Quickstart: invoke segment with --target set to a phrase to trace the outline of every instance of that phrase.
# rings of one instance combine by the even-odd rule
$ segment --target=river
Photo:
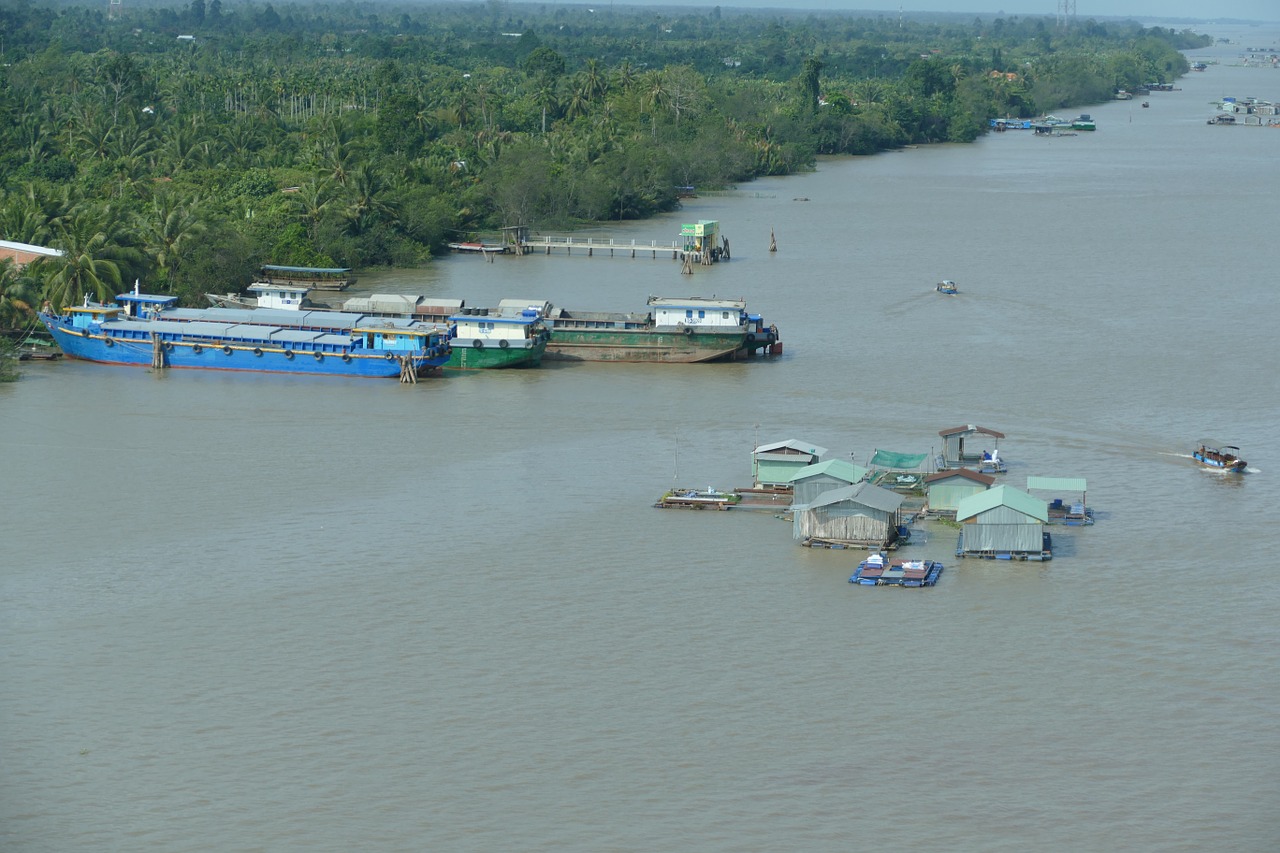
[[[1276,31],[1240,28],[1174,91],[1089,107],[1099,130],[1045,140],[1022,131],[862,158],[823,160],[816,171],[688,201],[680,213],[599,231],[619,239],[672,240],[682,220],[719,219],[734,259],[684,276],[677,261],[597,257],[450,257],[421,270],[363,274],[357,288],[462,297],[475,306],[521,296],[589,310],[641,310],[649,294],[742,296],[782,332],[783,356],[722,365],[549,364],[538,370],[461,374],[418,383],[148,371],[69,362],[26,365],[20,382],[0,387],[3,561],[0,577],[0,845],[8,850],[899,851],[1273,851],[1280,839],[1280,736],[1274,723],[1280,672],[1276,329],[1277,129],[1207,126],[1221,95],[1280,100],[1280,71],[1240,64],[1242,47],[1276,44]],[[659,513],[650,505],[670,485],[748,486],[753,445],[797,437],[864,464],[872,450],[940,450],[939,430],[967,422],[1001,431],[1012,486],[1032,475],[1087,477],[1096,526],[1056,529],[1053,562],[956,561],[951,530],[925,524],[911,553],[948,564],[939,586],[921,591],[848,585],[858,553],[801,548],[772,513]],[[1186,455],[1206,435],[1240,444],[1253,470],[1239,478],[1201,472]],[[933,292],[943,277],[960,284],[956,298]]]

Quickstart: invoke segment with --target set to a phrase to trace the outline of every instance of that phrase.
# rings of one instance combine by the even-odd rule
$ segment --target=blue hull
[[[378,378],[398,378],[401,374],[401,365],[397,354],[384,352],[352,353],[293,351],[272,347],[257,347],[240,344],[213,345],[174,341],[164,343],[164,367]],[[156,351],[148,340],[123,340],[71,331],[55,318],[41,315],[42,320],[62,350],[68,357],[106,364],[152,367]],[[414,355],[411,362],[418,372],[440,367],[449,359],[448,349],[434,356]]]
[[[1192,456],[1195,460],[1208,467],[1224,471],[1243,472],[1248,464],[1242,460],[1233,460],[1228,463],[1225,463],[1219,460],[1206,457],[1198,452],[1193,452]]]

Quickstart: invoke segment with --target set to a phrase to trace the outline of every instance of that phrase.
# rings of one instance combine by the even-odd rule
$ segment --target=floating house
[[[1051,558],[1050,535],[1044,530],[1049,518],[1047,502],[1005,484],[979,492],[960,501],[956,511],[956,519],[962,525],[956,551],[958,557],[972,556],[999,559],[1047,560]]]
[[[825,492],[859,483],[867,477],[869,470],[851,462],[840,459],[831,459],[804,467],[795,472],[790,479],[790,484],[793,490],[793,505],[803,505],[808,504]]]
[[[695,223],[682,223],[680,235],[684,243],[684,250],[687,254],[691,254],[700,260],[719,261],[723,254],[728,259],[725,250],[719,245],[720,235],[718,221],[710,220],[700,220]]]
[[[1027,481],[1027,492],[1044,491],[1056,493],[1057,496],[1048,501],[1049,523],[1073,526],[1093,525],[1093,512],[1086,504],[1087,486],[1086,479],[1078,477],[1048,477],[1028,476]]]
[[[929,514],[954,515],[960,502],[966,498],[990,488],[994,482],[994,477],[964,468],[959,468],[937,472],[926,476],[925,483],[927,498],[927,506]]]
[[[942,452],[939,457],[938,464],[939,469],[970,467],[985,473],[1003,473],[1005,467],[999,457],[999,441],[1006,436],[995,430],[969,424],[942,430],[938,432],[943,441]]]
[[[818,495],[808,506],[794,506],[793,525],[793,538],[807,545],[832,546],[859,546],[878,549],[895,548],[899,535],[899,510],[903,501],[902,495],[866,482],[831,490]]]
[[[753,478],[757,487],[776,488],[790,488],[791,477],[801,469],[819,462],[828,449],[798,440],[788,440],[759,446],[753,450]]]

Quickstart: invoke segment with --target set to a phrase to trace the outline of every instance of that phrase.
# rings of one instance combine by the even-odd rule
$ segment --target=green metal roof
[[[793,473],[786,481],[792,483],[819,474],[826,474],[846,481],[851,484],[859,482],[869,473],[867,469],[839,458],[813,464],[800,469]]]
[[[1049,477],[1027,476],[1027,490],[1036,490],[1074,492],[1083,493],[1087,491],[1086,478],[1058,477]]]
[[[1047,502],[1007,485],[1000,485],[974,494],[964,498],[957,504],[956,517],[957,521],[962,521],[998,506],[1006,506],[1043,522],[1048,522],[1048,507]]]

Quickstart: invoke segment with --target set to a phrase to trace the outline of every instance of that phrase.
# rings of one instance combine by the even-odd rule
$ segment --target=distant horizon
[[[648,6],[678,8],[686,12],[698,8],[803,10],[860,12],[878,14],[937,13],[970,14],[981,17],[1042,16],[1054,17],[1058,14],[1059,0],[1012,0],[995,4],[995,8],[975,8],[982,0],[910,0],[897,6],[877,8],[852,0],[728,0],[718,3],[713,0],[697,0],[692,4],[661,0],[605,0],[594,4],[589,0],[506,0],[518,5],[557,5],[607,8],[632,6],[643,7]],[[1206,22],[1229,20],[1265,23],[1280,22],[1280,8],[1274,0],[1124,0],[1119,4],[1097,0],[1075,0],[1075,17],[1080,20],[1126,18],[1199,21]]]

